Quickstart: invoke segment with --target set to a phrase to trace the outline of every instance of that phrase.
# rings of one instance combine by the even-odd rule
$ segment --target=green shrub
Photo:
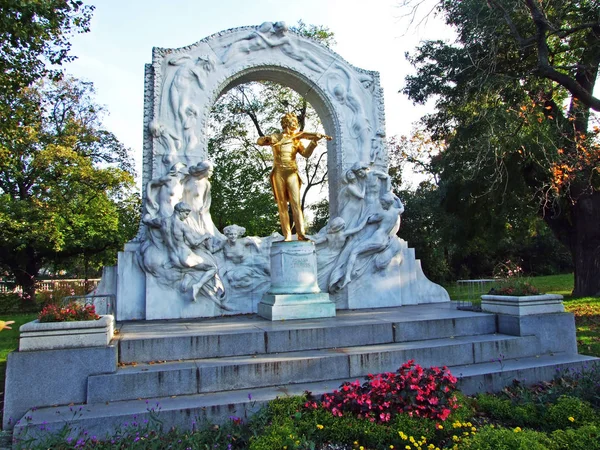
[[[595,425],[586,425],[576,429],[556,430],[551,435],[551,439],[553,443],[552,448],[558,450],[566,449],[573,450],[589,450],[600,449],[600,427]]]
[[[539,428],[543,422],[543,406],[532,403],[516,404],[510,400],[501,398],[497,396],[488,394],[479,394],[476,398],[476,409],[488,415],[490,418],[500,422],[507,426]]]
[[[529,430],[522,430],[519,428],[510,429],[504,428],[494,428],[491,426],[484,426],[477,433],[463,440],[458,446],[461,450],[545,450],[552,448],[552,441],[547,437],[545,433]]]
[[[572,397],[564,396],[559,398],[557,403],[549,406],[544,418],[544,428],[550,431],[562,429],[576,428],[586,424],[593,424],[597,419],[597,415],[590,404],[578,398]]]

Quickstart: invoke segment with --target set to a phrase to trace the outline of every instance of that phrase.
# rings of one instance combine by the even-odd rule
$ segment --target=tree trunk
[[[589,195],[581,196],[572,209],[572,218],[573,222],[570,243],[570,247],[575,268],[575,275],[573,295],[577,297],[586,296],[600,296],[600,192],[596,191]]]
[[[36,289],[35,284],[39,269],[39,265],[35,255],[35,250],[31,247],[28,246],[17,255],[10,267],[15,279],[17,285],[21,286],[23,293],[23,305],[24,309],[32,308],[35,304],[35,297]]]

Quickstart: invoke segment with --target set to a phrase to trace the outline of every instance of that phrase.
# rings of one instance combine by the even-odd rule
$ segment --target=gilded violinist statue
[[[262,146],[271,145],[274,154],[273,168],[270,178],[279,213],[282,233],[286,242],[292,240],[290,219],[288,211],[288,203],[291,208],[298,240],[306,240],[304,222],[300,199],[300,191],[301,181],[298,171],[296,156],[299,152],[305,159],[310,157],[317,145],[318,141],[322,139],[331,140],[330,136],[314,133],[299,131],[299,124],[296,115],[292,113],[287,113],[281,118],[282,133],[259,137],[257,143]],[[306,148],[302,143],[301,139],[312,141]]]

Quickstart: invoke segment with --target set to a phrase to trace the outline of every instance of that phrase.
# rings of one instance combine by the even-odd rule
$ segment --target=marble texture
[[[563,303],[563,296],[555,294],[544,294],[540,295],[520,296],[490,295],[481,295],[482,302],[481,305],[483,311],[501,314],[507,314],[520,316],[538,314],[561,313],[565,311]]]
[[[338,309],[392,306],[449,301],[447,293],[425,277],[412,251],[396,236],[403,208],[402,201],[393,195],[387,168],[388,159],[385,137],[384,101],[378,73],[357,68],[329,49],[288,29],[284,22],[265,22],[260,25],[236,28],[217,33],[191,45],[177,49],[153,48],[152,63],[145,66],[145,80],[142,221],[138,234],[119,257],[117,293],[117,319],[122,320],[205,317],[257,312],[260,300],[270,287],[273,295],[294,293],[280,288],[269,263],[271,245],[276,237],[244,237],[243,224],[230,234],[216,228],[210,216],[212,163],[207,160],[208,115],[214,102],[229,89],[246,82],[268,79],[292,88],[305,97],[317,111],[326,133],[334,138],[326,144],[330,199],[330,224],[314,238],[318,271],[311,293],[329,293]],[[179,203],[188,211],[184,217],[175,208]]]
[[[41,323],[37,320],[25,324],[20,327],[19,351],[48,350],[88,347],[96,347],[107,346],[113,337],[115,328],[115,320],[113,315],[104,315],[97,320],[66,322],[57,322]]]

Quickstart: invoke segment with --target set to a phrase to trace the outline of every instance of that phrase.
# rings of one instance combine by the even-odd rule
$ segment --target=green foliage
[[[552,448],[556,449],[585,450],[596,449],[600,448],[600,425],[587,425],[576,428],[570,428],[563,430],[555,430],[550,436],[552,443]]]
[[[437,111],[424,117],[422,125],[442,149],[435,166],[443,207],[456,217],[469,218],[457,224],[457,233],[471,239],[471,229],[489,229],[491,242],[498,241],[503,227],[535,212],[544,220],[558,240],[568,247],[576,266],[575,292],[579,295],[596,295],[600,290],[600,262],[593,258],[598,246],[582,242],[597,242],[600,231],[596,225],[600,208],[600,178],[597,168],[600,163],[597,118],[591,111],[600,111],[600,99],[592,96],[600,62],[600,42],[597,38],[598,6],[596,1],[572,2],[553,0],[544,3],[513,0],[443,0],[438,3],[438,11],[457,34],[457,43],[450,44],[439,41],[425,41],[409,59],[418,71],[416,75],[407,77],[404,92],[416,102],[422,103],[434,98]],[[466,267],[477,267],[482,259],[466,261]],[[487,242],[472,242],[474,249]]]
[[[461,442],[459,449],[472,450],[546,450],[552,447],[552,441],[543,433],[530,430],[520,430],[501,428],[497,428],[489,426],[484,426],[477,433]]]
[[[532,403],[518,404],[491,394],[481,394],[476,397],[476,409],[484,413],[494,420],[502,423],[506,426],[518,427],[516,426],[539,428],[543,422],[543,413],[542,406]]]
[[[557,403],[550,406],[544,416],[544,428],[550,430],[577,428],[582,425],[594,424],[598,422],[598,416],[590,404],[576,397],[571,397],[563,396],[558,399]]]
[[[234,88],[222,96],[213,107],[210,116],[208,154],[215,166],[212,182],[212,198],[211,215],[218,229],[234,223],[245,227],[248,235],[265,236],[280,230],[278,213],[269,181],[273,157],[271,148],[256,145],[257,137],[281,131],[280,120],[285,113],[292,112],[298,116],[301,129],[324,133],[316,112],[301,95],[289,88],[273,82],[264,81],[248,83]],[[309,159],[298,158],[299,169],[303,182],[302,205],[305,211],[309,204],[307,193],[322,188],[327,184],[326,155],[322,144]],[[305,24],[301,21],[293,30],[307,37],[317,40],[327,46],[334,44],[333,35],[326,27]]]
[[[72,34],[89,31],[89,24],[94,6],[84,5],[82,0],[0,0],[0,7],[0,70],[0,89],[1,107],[9,106],[11,96],[30,85],[35,81],[49,74],[58,75],[58,68],[49,69],[47,64],[59,65],[72,60],[73,56],[69,55],[70,45],[68,39]]]
[[[138,215],[132,212],[133,200],[130,193],[133,186],[132,166],[127,150],[112,134],[103,129],[100,120],[101,109],[92,102],[93,89],[90,84],[68,79],[54,83],[47,81],[23,90],[19,98],[16,112],[20,117],[18,126],[0,129],[0,227],[4,230],[0,239],[0,265],[11,272],[16,282],[24,287],[25,295],[33,300],[34,279],[42,265],[81,255],[87,258],[117,249],[134,234],[131,224]]]

